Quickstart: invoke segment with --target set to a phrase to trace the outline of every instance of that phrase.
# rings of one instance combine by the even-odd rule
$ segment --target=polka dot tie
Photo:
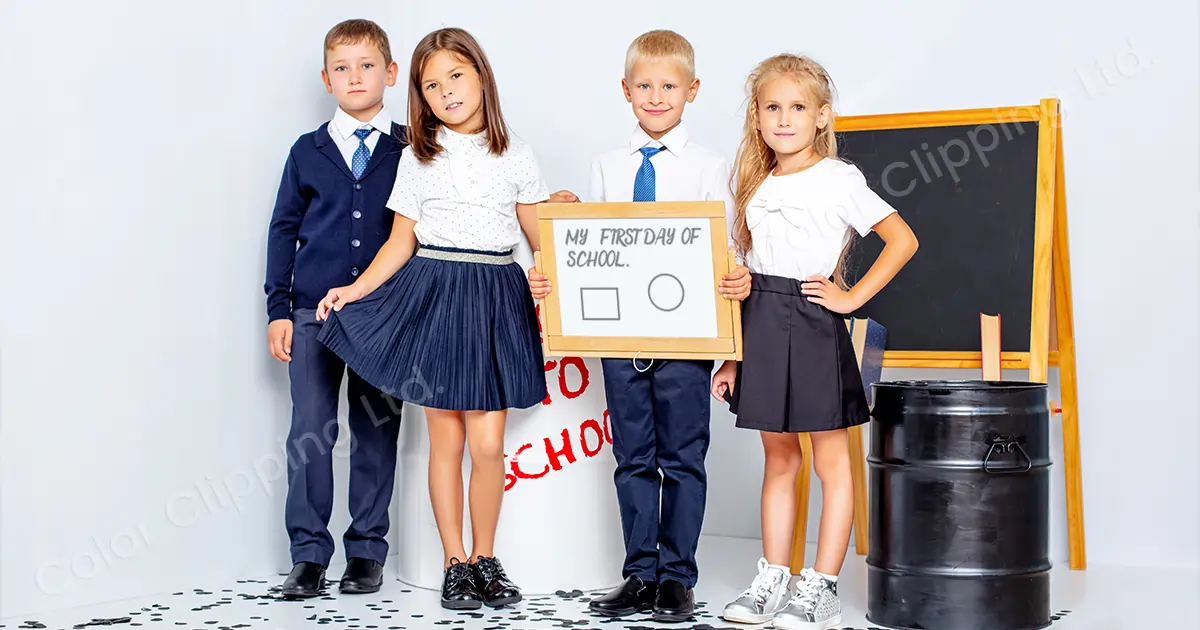
[[[633,197],[633,202],[656,202],[656,188],[655,171],[650,159],[662,150],[658,147],[644,147],[639,150],[643,156],[643,160],[635,178]]]
[[[352,171],[356,179],[361,178],[370,160],[370,152],[365,143],[365,139],[373,132],[373,128],[364,128],[355,130],[354,134],[359,140],[359,145],[352,157]]]

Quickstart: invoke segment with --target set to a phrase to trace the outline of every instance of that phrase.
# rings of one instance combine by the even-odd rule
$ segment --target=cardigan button
[[[355,239],[351,241],[351,245],[356,248],[360,246],[360,241],[357,239]]]
[[[352,276],[356,276],[359,274],[359,270],[356,266],[351,269],[351,274]]]
[[[360,211],[355,209],[352,213],[352,217],[355,219],[360,219],[362,215]]]
[[[354,185],[354,189],[357,191],[363,190],[362,189],[362,185],[361,183],[357,183]]]

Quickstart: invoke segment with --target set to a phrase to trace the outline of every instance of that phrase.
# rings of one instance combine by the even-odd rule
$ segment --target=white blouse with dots
[[[516,204],[536,204],[549,199],[549,191],[541,177],[536,158],[528,145],[510,133],[509,149],[499,157],[489,153],[485,133],[461,134],[442,127],[437,140],[444,150],[429,164],[421,164],[408,146],[404,149],[387,207],[417,222],[415,233],[420,244],[493,252],[512,250],[524,238],[516,213]]]

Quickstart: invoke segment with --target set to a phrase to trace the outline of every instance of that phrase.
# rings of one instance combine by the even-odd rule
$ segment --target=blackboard
[[[852,317],[873,319],[887,328],[887,351],[980,352],[979,313],[1000,314],[1003,326],[1002,352],[1029,352],[1034,285],[1035,220],[1037,216],[1039,125],[1037,121],[858,130],[837,133],[839,157],[859,167],[871,188],[896,208],[918,237],[919,250],[897,277]],[[855,243],[848,262],[847,279],[852,283],[867,272],[884,245],[873,232]]]

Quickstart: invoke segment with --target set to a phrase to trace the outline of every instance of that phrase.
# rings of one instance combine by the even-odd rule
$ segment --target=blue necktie
[[[644,147],[639,150],[643,156],[643,161],[636,175],[634,186],[633,197],[633,202],[656,202],[656,188],[655,171],[650,159],[662,150],[658,147]]]
[[[352,171],[356,179],[360,178],[368,165],[370,157],[370,152],[365,143],[365,138],[372,133],[373,128],[355,129],[354,134],[359,140],[359,145],[352,157]]]

